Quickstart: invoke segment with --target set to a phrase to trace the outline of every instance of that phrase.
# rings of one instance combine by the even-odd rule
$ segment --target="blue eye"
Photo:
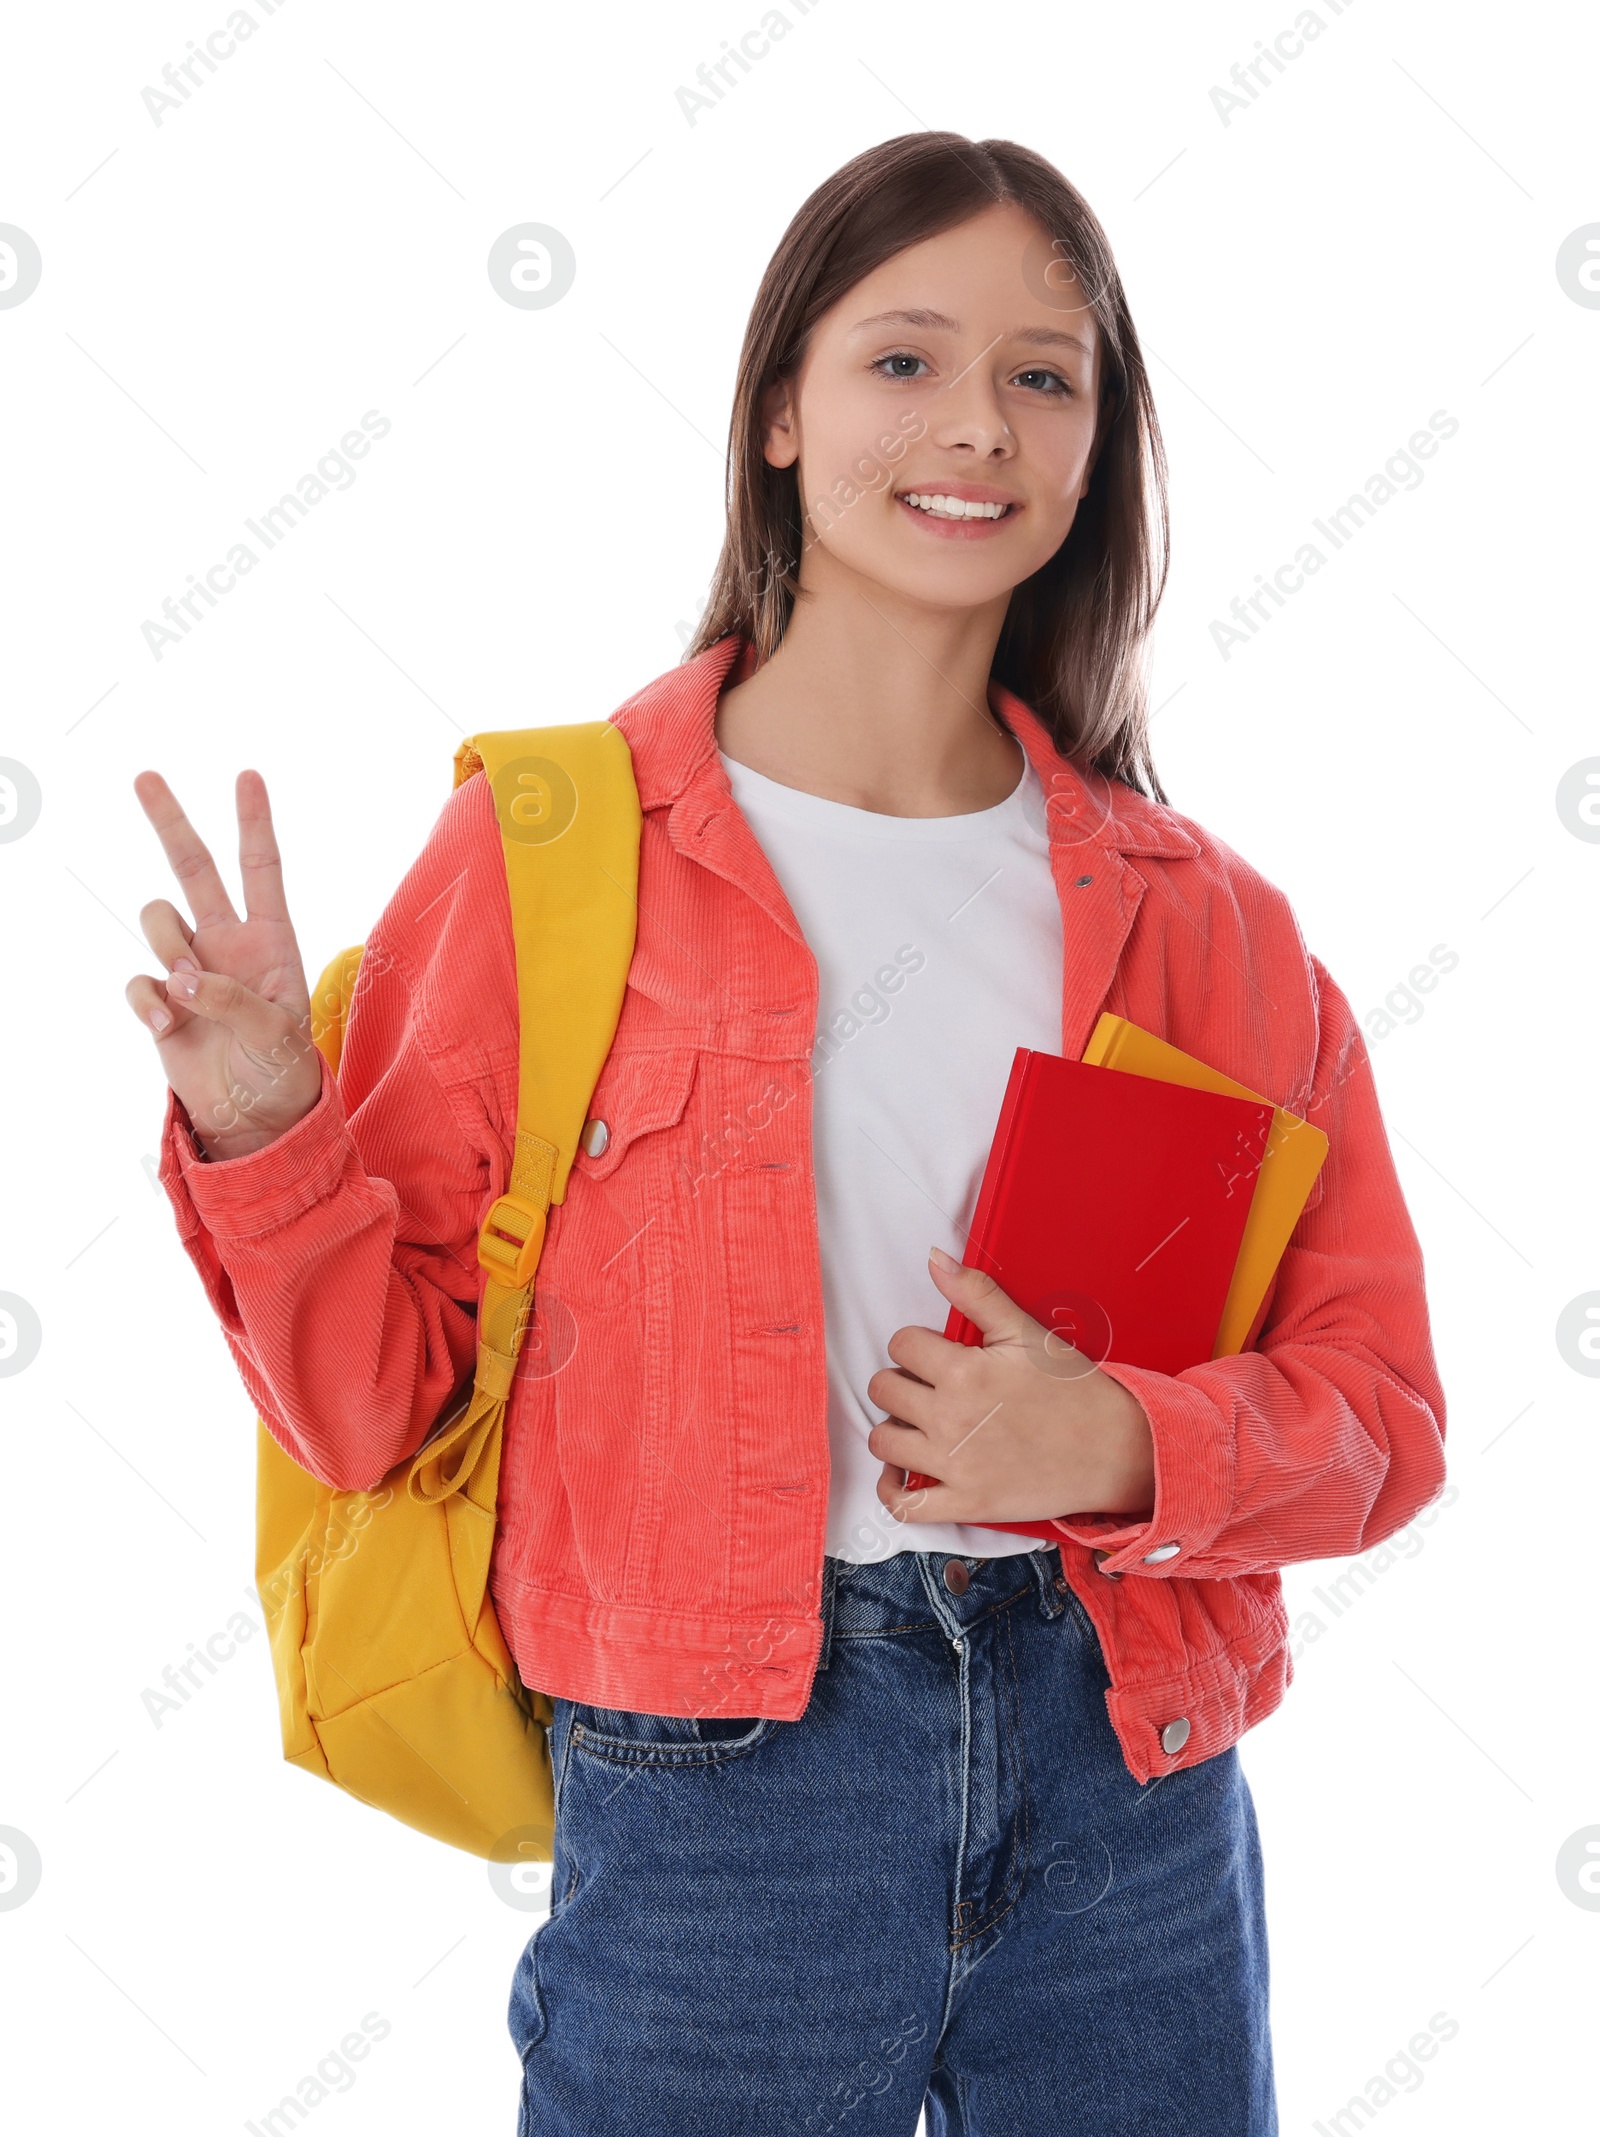
[[[914,367],[921,365],[924,360],[907,352],[901,351],[888,354],[876,360],[870,368],[881,375],[898,379],[907,379],[917,375],[915,368],[909,370],[889,369],[884,367],[904,365]]]
[[[1073,389],[1060,375],[1052,371],[1037,367],[1031,367],[1015,376],[1021,381],[1038,380],[1050,382],[1040,389],[1049,394],[1071,395]]]

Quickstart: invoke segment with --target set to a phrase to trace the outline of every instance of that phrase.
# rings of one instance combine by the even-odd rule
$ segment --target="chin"
[[[979,609],[1007,599],[1020,580],[1014,562],[1001,571],[993,567],[979,568],[962,558],[953,558],[948,562],[886,557],[876,560],[864,559],[854,567],[863,578],[868,578],[898,597],[943,609]],[[1030,563],[1024,576],[1038,567]]]

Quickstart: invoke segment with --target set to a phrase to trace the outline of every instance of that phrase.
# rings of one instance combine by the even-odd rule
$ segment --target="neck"
[[[841,584],[830,571],[820,586],[804,587],[778,651],[749,681],[724,691],[716,715],[717,744],[729,757],[779,782],[878,813],[906,816],[960,815],[996,805],[1014,790],[1021,774],[1021,752],[989,708],[986,688],[1006,604],[965,611],[936,610],[907,603],[852,575]]]

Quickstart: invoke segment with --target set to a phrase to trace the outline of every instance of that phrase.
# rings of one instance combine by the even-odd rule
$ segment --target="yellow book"
[[[1329,1148],[1327,1134],[1276,1106],[1212,1357],[1216,1358],[1240,1353]],[[1082,1057],[1083,1062],[1268,1104],[1270,1100],[1131,1022],[1108,1012],[1099,1018]]]

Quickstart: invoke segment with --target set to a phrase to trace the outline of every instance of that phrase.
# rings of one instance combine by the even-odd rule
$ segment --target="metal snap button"
[[[968,1567],[960,1558],[947,1559],[943,1572],[944,1583],[949,1591],[957,1595],[964,1594],[969,1589],[971,1576]]]
[[[1097,1549],[1094,1554],[1096,1561],[1096,1569],[1105,1577],[1112,1580],[1120,1580],[1123,1576],[1121,1570],[1109,1570],[1105,1562],[1112,1554],[1108,1551]]]
[[[610,1135],[608,1124],[603,1119],[590,1119],[585,1125],[580,1138],[581,1148],[594,1159],[603,1155],[609,1143]]]
[[[1179,1555],[1182,1546],[1177,1543],[1167,1543],[1144,1555],[1143,1563],[1156,1564],[1166,1562]]]
[[[1191,1734],[1191,1725],[1187,1718],[1181,1717],[1166,1724],[1161,1730],[1160,1740],[1163,1750],[1171,1756],[1183,1749]]]

